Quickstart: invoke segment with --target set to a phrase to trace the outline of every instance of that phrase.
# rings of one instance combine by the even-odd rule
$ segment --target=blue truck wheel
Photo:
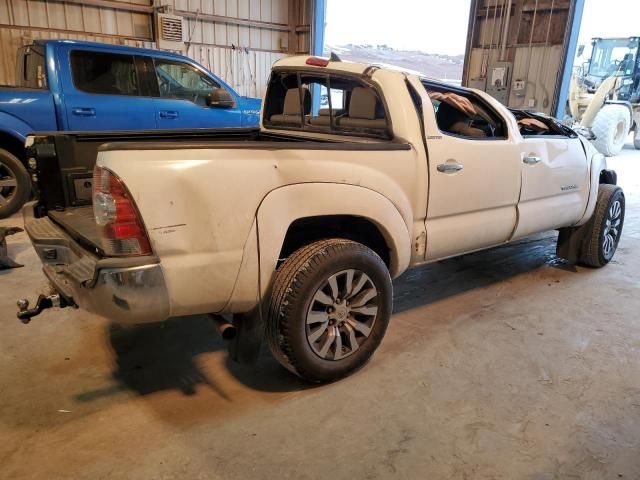
[[[31,191],[31,183],[29,175],[23,164],[13,155],[5,150],[0,149],[0,219],[5,218],[17,212],[24,204],[29,199]]]

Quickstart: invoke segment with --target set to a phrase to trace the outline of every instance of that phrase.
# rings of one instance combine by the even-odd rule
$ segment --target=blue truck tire
[[[0,149],[0,219],[8,217],[20,210],[24,203],[29,200],[31,193],[31,179],[25,167],[19,159],[4,149]]]

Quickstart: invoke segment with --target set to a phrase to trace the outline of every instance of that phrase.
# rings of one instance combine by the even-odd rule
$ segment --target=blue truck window
[[[115,95],[140,96],[139,85],[133,56],[102,53],[91,51],[72,51],[71,56],[71,68],[74,85],[77,89],[87,93]]]
[[[155,59],[155,68],[161,97],[186,100],[202,106],[206,106],[206,100],[207,96],[213,89],[220,88],[219,84],[194,67],[185,63]]]

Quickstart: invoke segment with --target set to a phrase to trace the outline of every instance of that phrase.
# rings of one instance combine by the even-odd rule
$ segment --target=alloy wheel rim
[[[7,166],[0,161],[0,208],[4,207],[15,196],[17,189],[17,179],[13,171]]]
[[[622,220],[621,216],[622,214],[622,206],[621,201],[617,200],[609,207],[605,221],[605,225],[602,243],[604,256],[608,259],[612,257],[616,249],[618,240],[620,235],[620,228]]]
[[[322,283],[313,296],[307,312],[305,329],[308,342],[315,354],[326,360],[341,360],[355,353],[369,337],[376,319],[378,310],[377,300],[378,290],[369,276],[360,270],[348,268],[332,275]]]

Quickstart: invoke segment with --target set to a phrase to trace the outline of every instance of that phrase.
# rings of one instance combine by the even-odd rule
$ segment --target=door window
[[[424,84],[436,114],[436,120],[439,130],[444,133],[475,140],[490,139],[506,139],[506,128],[500,116],[487,105],[470,92],[459,90],[449,90],[438,85]]]
[[[155,60],[155,68],[161,97],[177,99],[190,101],[198,105],[206,106],[206,98],[215,88],[220,88],[219,84],[194,67],[185,63],[160,60]]]
[[[71,67],[73,82],[76,88],[81,91],[94,94],[122,95],[139,96],[139,84],[133,57],[126,55],[110,54],[92,51],[71,51]]]

